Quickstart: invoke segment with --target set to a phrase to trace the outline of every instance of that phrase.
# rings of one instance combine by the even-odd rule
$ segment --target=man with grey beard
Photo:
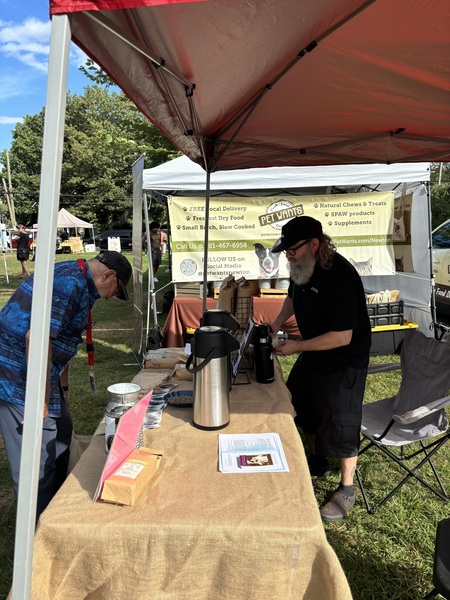
[[[301,335],[300,339],[282,341],[274,349],[276,354],[283,355],[300,354],[286,382],[297,414],[295,422],[304,432],[309,448],[308,464],[312,476],[323,476],[330,473],[327,457],[339,458],[341,474],[340,484],[331,497],[320,510],[323,521],[337,521],[343,518],[355,503],[354,477],[359,447],[362,408],[371,340],[371,332],[363,286],[360,277],[353,266],[337,252],[329,236],[323,233],[321,222],[308,216],[300,216],[283,225],[282,235],[272,248],[272,252],[285,252],[289,263],[291,281],[287,296],[277,317],[270,325],[274,336],[288,318],[294,315]]]

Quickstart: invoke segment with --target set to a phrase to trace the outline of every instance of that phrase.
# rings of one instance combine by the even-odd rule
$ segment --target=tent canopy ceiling
[[[93,225],[71,214],[70,212],[63,208],[61,208],[58,213],[57,220],[57,228],[93,228]]]
[[[450,3],[446,0],[282,0],[275,2],[246,2],[215,0],[189,2],[154,0],[51,0],[51,15],[68,13],[74,42],[99,64],[143,112],[184,154],[211,171],[252,167],[384,162],[450,161]]]
[[[411,182],[425,182],[430,180],[430,163],[404,163],[388,165],[377,164],[361,165],[341,165],[306,167],[275,167],[215,172],[211,174],[210,187],[211,191],[220,190],[272,190],[335,186],[376,186],[380,184],[395,184]],[[205,189],[206,178],[204,169],[184,155],[153,168],[143,170],[143,191],[201,191]]]

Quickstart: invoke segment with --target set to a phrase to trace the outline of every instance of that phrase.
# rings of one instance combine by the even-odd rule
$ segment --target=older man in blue
[[[82,340],[82,334],[86,329],[89,312],[96,300],[100,298],[108,299],[116,296],[121,299],[128,300],[127,287],[132,271],[129,261],[118,252],[107,251],[88,261],[83,260],[63,262],[55,265],[50,328],[49,353],[49,373],[44,414],[37,510],[37,519],[48,504],[66,476],[72,430],[72,421],[66,404],[68,389],[68,366]],[[25,280],[13,294],[0,313],[0,425],[16,493],[18,489],[23,420],[25,399],[30,321],[34,276]]]

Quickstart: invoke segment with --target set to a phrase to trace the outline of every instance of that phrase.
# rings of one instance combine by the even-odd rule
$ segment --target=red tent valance
[[[207,0],[51,0],[50,5],[50,14],[57,14],[87,11],[102,11],[124,9],[130,9],[147,6],[153,6],[165,4],[176,4],[184,2],[198,2]]]

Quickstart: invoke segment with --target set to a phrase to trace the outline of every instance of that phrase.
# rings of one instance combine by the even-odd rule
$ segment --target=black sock
[[[349,497],[353,495],[354,495],[354,488],[353,484],[349,485],[345,485],[341,483],[340,483],[338,487],[338,491],[340,491],[345,497]]]

